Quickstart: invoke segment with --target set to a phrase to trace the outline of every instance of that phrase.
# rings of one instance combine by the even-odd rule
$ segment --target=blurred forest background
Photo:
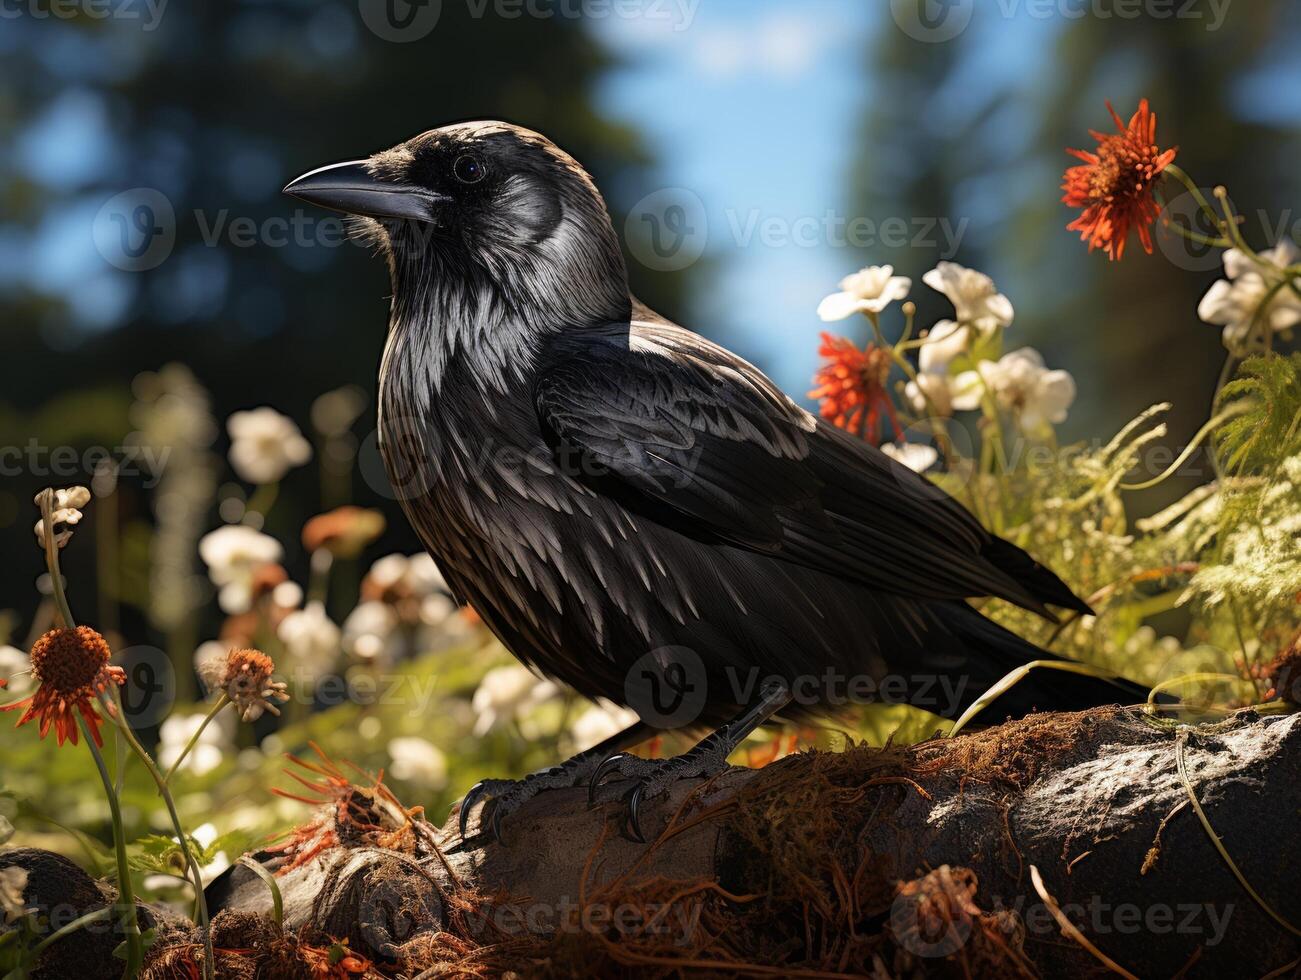
[[[18,610],[19,636],[34,607],[30,495],[50,479],[30,472],[28,445],[118,448],[128,440],[133,377],[172,361],[187,364],[211,395],[213,416],[267,403],[305,423],[313,398],[340,385],[358,385],[368,406],[357,431],[367,431],[385,322],[386,271],[355,245],[313,240],[323,219],[278,194],[288,178],[322,163],[364,155],[427,127],[462,118],[503,117],[546,132],[586,164],[606,193],[621,229],[632,206],[660,187],[684,187],[702,200],[709,233],[702,260],[676,271],[629,261],[635,291],[667,314],[740,350],[800,395],[816,362],[817,300],[858,265],[888,261],[914,280],[921,324],[941,316],[944,300],[918,283],[937,257],[989,271],[1018,308],[1016,335],[1077,375],[1081,398],[1062,437],[1110,432],[1155,398],[1174,400],[1172,438],[1183,441],[1203,414],[1221,354],[1217,330],[1195,320],[1196,300],[1217,274],[1216,256],[1188,256],[1201,275],[1133,250],[1118,269],[1078,248],[1057,190],[1067,145],[1080,145],[1086,127],[1109,129],[1104,98],[1125,114],[1146,94],[1159,114],[1159,138],[1180,143],[1179,162],[1202,183],[1226,183],[1243,213],[1283,215],[1291,230],[1301,177],[1301,26],[1287,0],[1190,4],[1186,16],[1122,16],[1103,3],[936,5],[961,31],[918,40],[904,3],[647,2],[618,17],[608,5],[540,4],[550,17],[445,0],[428,34],[396,44],[370,29],[368,3],[268,1],[150,7],[136,0],[78,9],[32,0],[6,8],[0,34],[0,300],[6,367],[0,397],[0,445],[10,447],[0,491],[3,605]],[[112,196],[134,188],[158,189],[173,207],[175,240],[165,260],[144,271],[116,268],[95,246],[114,230],[100,210]],[[767,244],[744,231],[749,215],[820,218],[825,213],[908,220],[910,244],[851,247],[830,231],[811,244]],[[229,223],[297,215],[309,222],[303,241],[240,240]],[[354,478],[353,499],[385,508],[391,519],[383,548],[413,550],[416,541],[383,491]],[[290,475],[283,513],[309,514],[320,508],[318,473],[311,467]],[[154,507],[128,477],[121,488],[120,522],[145,542]],[[127,617],[145,604],[143,565],[114,572]],[[79,582],[93,580],[92,552],[68,556]],[[953,250],[931,218],[961,230]],[[148,550],[126,548],[122,561],[145,563]],[[1249,227],[1262,245],[1276,234]]]
[[[284,479],[263,529],[283,543],[290,577],[306,582],[309,556],[298,540],[305,519],[346,502],[383,510],[388,526],[357,568],[336,574],[328,606],[337,621],[352,609],[367,560],[419,547],[379,473],[373,437],[376,371],[385,333],[388,283],[383,265],[338,236],[338,223],[279,194],[287,180],[321,164],[366,155],[424,129],[465,118],[504,118],[544,132],[589,167],[626,234],[633,291],[667,315],[740,351],[801,397],[817,362],[819,300],[860,265],[889,262],[913,280],[921,325],[945,315],[945,299],[920,284],[921,274],[946,258],[990,273],[1017,308],[1014,345],[1031,344],[1078,379],[1079,398],[1060,438],[1106,437],[1153,401],[1172,400],[1170,443],[1183,445],[1204,418],[1223,352],[1218,329],[1196,319],[1197,300],[1219,273],[1219,258],[1163,233],[1154,257],[1133,248],[1118,266],[1082,248],[1059,201],[1066,146],[1087,146],[1086,129],[1110,130],[1106,98],[1127,118],[1143,95],[1153,102],[1161,145],[1179,143],[1179,163],[1204,185],[1227,184],[1258,248],[1296,230],[1301,189],[1301,25],[1289,0],[1129,4],[1064,0],[1057,4],[727,0],[647,0],[642,4],[331,0],[234,0],[210,4],[22,0],[0,13],[0,316],[5,334],[0,413],[0,611],[0,640],[26,649],[36,618],[41,557],[32,539],[32,494],[47,484],[92,483],[85,450],[142,446],[171,453],[161,471],[123,472],[65,557],[74,609],[126,644],[163,648],[180,665],[223,624],[196,544],[246,492],[223,467],[230,413],[266,404],[293,418],[315,444],[315,459]],[[901,219],[906,235],[847,244],[847,221]],[[1194,471],[1151,492],[1156,506],[1207,477]],[[664,258],[655,237],[666,230],[686,239],[685,250]],[[57,447],[72,447],[60,473],[47,472]],[[358,417],[331,431],[330,406]],[[438,721],[467,735],[470,715]],[[760,234],[765,220],[800,235]]]

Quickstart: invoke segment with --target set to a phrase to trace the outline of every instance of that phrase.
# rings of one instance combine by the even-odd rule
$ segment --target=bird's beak
[[[363,161],[351,161],[318,168],[295,179],[283,189],[284,193],[323,207],[351,214],[379,218],[391,218],[429,221],[433,216],[433,209],[448,198],[431,190],[412,184],[382,180],[370,174]]]

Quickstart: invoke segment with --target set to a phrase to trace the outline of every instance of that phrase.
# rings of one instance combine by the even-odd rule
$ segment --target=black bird
[[[716,772],[741,738],[776,714],[789,718],[826,713],[850,698],[907,701],[954,718],[1009,671],[1031,660],[1055,658],[975,612],[966,599],[994,595],[1053,619],[1049,605],[1090,612],[1057,577],[1017,547],[987,532],[961,505],[869,444],[813,417],[741,357],[655,314],[630,296],[620,246],[600,193],[579,163],[540,134],[500,122],[468,122],[429,131],[365,159],[317,169],[284,188],[302,200],[355,215],[388,261],[393,294],[379,387],[381,452],[407,515],[454,590],[521,661],[589,696],[632,705],[643,721],[599,747],[521,781],[485,780],[461,802],[462,829],[476,799],[491,798],[491,827],[541,789],[589,780],[595,798],[609,775],[626,777],[630,833],[639,837],[637,806],[678,778]],[[989,709],[997,718],[1038,709],[1078,709],[1146,696],[1136,685],[1061,671],[1033,671]],[[609,753],[644,740],[652,726],[723,725],[685,755],[658,762]]]

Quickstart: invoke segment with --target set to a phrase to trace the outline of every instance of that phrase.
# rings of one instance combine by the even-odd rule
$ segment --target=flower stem
[[[329,597],[330,575],[333,566],[334,556],[328,549],[322,547],[313,551],[310,557],[310,566],[309,585],[307,594],[308,600],[318,600],[324,604]]]
[[[110,775],[93,733],[84,717],[78,716],[76,720],[99,773],[110,810],[118,878],[118,899],[114,907],[120,911],[119,919],[126,941],[126,961],[124,977],[136,977],[143,965],[143,946],[135,909],[135,901],[126,852],[125,829],[122,819],[118,789]],[[64,628],[75,629],[76,625],[64,589],[53,522],[54,490],[48,487],[37,495],[42,517],[43,539],[47,569],[50,575],[57,617]]]
[[[1191,241],[1198,244],[1221,248],[1230,248],[1233,243],[1228,239],[1222,236],[1213,238],[1175,223],[1169,223],[1165,226],[1172,229],[1177,233]]]
[[[1221,223],[1227,236],[1236,248],[1252,259],[1258,265],[1264,266],[1268,264],[1247,244],[1241,233],[1237,218],[1233,213],[1228,200],[1227,191],[1223,186],[1217,186],[1213,192],[1225,214]]]
[[[265,517],[277,499],[279,486],[277,481],[258,485],[245,505],[246,519],[248,513],[256,513],[261,519]]]
[[[198,742],[202,734],[211,721],[230,703],[228,695],[223,693],[204,718],[175,761],[165,774],[163,778],[164,783],[170,784],[171,779],[193,748]]]
[[[1240,414],[1246,409],[1246,405],[1233,405],[1229,408],[1208,420],[1193,437],[1183,451],[1163,472],[1148,480],[1137,483],[1119,483],[1117,488],[1127,491],[1145,490],[1158,485],[1174,474],[1192,455],[1206,438],[1223,423]]]
[[[121,711],[108,711],[112,716],[128,745],[144,765],[155,783],[159,793],[165,804],[188,868],[195,893],[196,919],[204,939],[206,953],[203,969],[204,980],[211,980],[215,977],[214,968],[214,956],[208,919],[208,913],[200,869],[195,859],[165,778],[152,758],[138,741]],[[106,711],[113,703],[105,700]]]
[[[78,717],[77,722],[97,767],[109,805],[113,829],[118,881],[118,897],[115,907],[119,912],[119,921],[125,935],[126,951],[124,978],[136,977],[143,965],[144,948],[136,915],[135,902],[126,851],[125,833],[119,801],[102,755],[84,718]]]
[[[53,513],[54,491],[47,487],[38,494],[39,505],[42,517],[43,539],[47,569],[51,577],[51,585],[57,616],[65,628],[73,628],[75,625],[65,593],[52,517]]]
[[[108,918],[111,912],[110,908],[101,908],[81,916],[45,937],[30,949],[32,953],[38,954],[52,944],[67,935],[93,923]]]
[[[1189,175],[1174,163],[1168,163],[1165,168],[1165,172],[1182,183],[1214,227],[1220,227],[1222,222],[1203,194],[1198,186],[1194,183]]]
[[[913,312],[906,312],[906,330],[897,345],[885,343],[876,314],[867,314],[879,344],[890,353],[893,361],[916,387],[930,413],[928,421],[945,458],[946,466],[951,472],[956,472],[958,459],[943,416],[938,407],[919,381],[918,373],[902,352],[911,332],[913,323]],[[973,508],[977,500],[968,482]],[[926,342],[920,338],[915,344]],[[905,306],[912,307],[911,302]]]

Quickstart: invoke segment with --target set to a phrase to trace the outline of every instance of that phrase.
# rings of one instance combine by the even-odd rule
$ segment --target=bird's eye
[[[463,183],[470,184],[476,183],[482,180],[486,174],[486,169],[480,160],[472,156],[462,155],[456,159],[453,165],[453,173],[457,180]]]

